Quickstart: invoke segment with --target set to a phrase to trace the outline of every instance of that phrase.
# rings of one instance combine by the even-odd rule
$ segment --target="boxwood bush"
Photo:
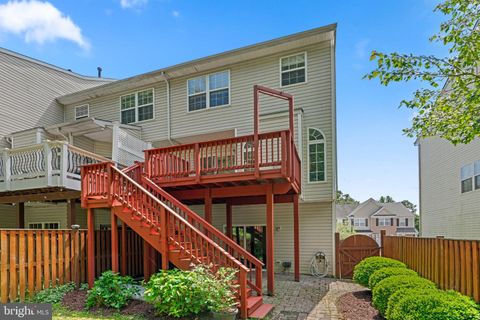
[[[392,294],[401,289],[408,288],[420,288],[425,289],[436,288],[434,283],[426,279],[422,278],[418,276],[399,275],[397,276],[392,276],[384,279],[377,284],[373,290],[372,293],[373,298],[372,299],[373,304],[383,316],[384,314],[385,316],[387,308],[389,299]]]
[[[476,320],[480,319],[480,313],[477,305],[472,299],[457,292],[453,291],[431,290],[421,291],[417,289],[411,290],[399,290],[391,296],[388,305],[387,319],[392,320],[428,320],[432,319],[441,320]]]
[[[358,283],[364,286],[368,286],[370,276],[376,271],[382,268],[389,267],[395,267],[406,268],[405,264],[399,261],[393,259],[381,257],[370,257],[363,260],[355,266],[353,276],[353,280]]]
[[[417,276],[416,272],[410,269],[402,267],[386,267],[380,269],[376,271],[370,276],[368,285],[370,289],[372,289],[382,280],[389,277],[397,275],[404,275]]]
[[[109,270],[102,273],[100,277],[95,281],[92,289],[88,291],[86,304],[87,308],[91,308],[97,306],[119,309],[127,305],[134,295],[139,293],[139,289],[135,285],[133,278],[126,276],[122,276],[115,272]]]
[[[395,307],[403,297],[408,295],[415,296],[419,296],[428,294],[431,291],[437,292],[440,289],[434,288],[427,289],[417,288],[404,288],[398,290],[394,293],[392,294],[388,300],[387,306],[387,310],[385,316],[386,319],[391,319],[393,310]]]

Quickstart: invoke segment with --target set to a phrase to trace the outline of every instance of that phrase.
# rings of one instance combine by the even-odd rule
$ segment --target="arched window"
[[[325,173],[326,168],[325,161],[325,139],[323,134],[320,130],[313,128],[309,128],[308,143],[308,154],[309,182],[318,182],[325,181],[326,174]]]

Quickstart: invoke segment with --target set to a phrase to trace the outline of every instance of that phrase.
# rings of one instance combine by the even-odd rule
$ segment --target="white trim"
[[[318,128],[312,127],[307,127],[307,133],[306,131],[307,136],[306,141],[307,139],[307,144],[306,142],[307,148],[306,152],[307,154],[307,183],[310,184],[319,184],[328,182],[327,173],[327,146],[326,137],[322,130]],[[320,181],[310,181],[310,159],[309,148],[310,144],[309,133],[310,129],[313,129],[318,131],[322,134],[323,138],[324,150],[324,180]],[[323,143],[321,142],[315,142],[318,143]],[[311,143],[314,144],[316,143]]]
[[[89,110],[90,105],[87,103],[88,104],[84,104],[76,106],[74,107],[75,121],[87,118],[89,118],[90,115]],[[78,117],[77,113],[77,109],[78,109],[83,107],[87,107],[87,114],[83,116],[79,117]]]
[[[126,125],[139,124],[155,120],[155,109],[156,111],[155,102],[155,89],[156,88],[152,87],[151,88],[147,88],[123,94],[119,97],[119,106],[120,116],[119,121],[121,125]],[[146,119],[141,121],[138,120],[138,109],[142,107],[150,105],[151,104],[146,104],[139,106],[138,103],[138,93],[146,91],[150,91],[148,90],[152,90],[152,102],[153,112],[152,116],[154,116],[150,119]],[[122,98],[129,95],[134,95],[135,97],[135,105],[136,106],[125,109],[122,110],[122,106],[121,102]],[[135,110],[135,121],[124,124],[122,122],[122,111],[127,111],[130,110]]]
[[[231,76],[230,69],[223,70],[212,72],[200,75],[187,79],[186,82],[187,98],[186,96],[187,113],[191,113],[196,112],[216,109],[220,107],[227,107],[231,105]],[[222,73],[227,71],[228,77],[228,87],[218,88],[214,90],[210,90],[209,85],[209,79],[210,75],[213,75],[218,73]],[[210,95],[211,91],[215,92],[216,91],[223,90],[228,88],[228,104],[218,105],[214,107],[210,107]],[[199,95],[204,93],[206,96],[206,107],[202,109],[192,110],[189,109],[189,97]],[[199,78],[205,78],[205,91],[200,93],[190,94],[189,91],[189,81]]]
[[[302,51],[304,52],[299,52],[285,56],[279,58],[279,87],[282,88],[288,87],[305,84],[308,83],[308,66],[307,59],[308,61],[307,51]],[[287,85],[282,85],[282,74],[285,72],[289,72],[298,70],[302,70],[300,69],[305,69],[305,81]],[[282,59],[288,58],[294,56],[301,55],[299,54],[303,54],[305,57],[305,66],[303,67],[293,69],[285,71],[282,71]]]

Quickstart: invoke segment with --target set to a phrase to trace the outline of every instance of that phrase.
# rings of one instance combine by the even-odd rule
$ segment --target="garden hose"
[[[327,258],[325,253],[321,251],[318,251],[312,258],[310,264],[310,271],[311,275],[320,278],[322,278],[326,276],[328,271],[328,267],[329,267]]]

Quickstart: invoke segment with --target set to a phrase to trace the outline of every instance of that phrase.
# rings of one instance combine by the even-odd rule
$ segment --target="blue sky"
[[[410,97],[417,84],[400,84],[385,88],[376,81],[362,80],[362,76],[374,66],[369,61],[370,50],[422,53],[441,53],[444,49],[428,42],[429,36],[436,32],[442,16],[432,11],[437,1],[430,0],[376,1],[195,1],[165,0],[92,0],[51,1],[47,5],[43,2],[22,2],[20,6],[11,2],[0,1],[0,46],[7,48],[80,73],[94,75],[98,66],[102,66],[106,77],[122,78],[227,50],[337,22],[337,87],[339,188],[360,200],[388,194],[397,200],[408,199],[414,203],[418,202],[417,150],[412,140],[402,135],[402,128],[409,126],[412,112],[398,107],[400,100]]]

